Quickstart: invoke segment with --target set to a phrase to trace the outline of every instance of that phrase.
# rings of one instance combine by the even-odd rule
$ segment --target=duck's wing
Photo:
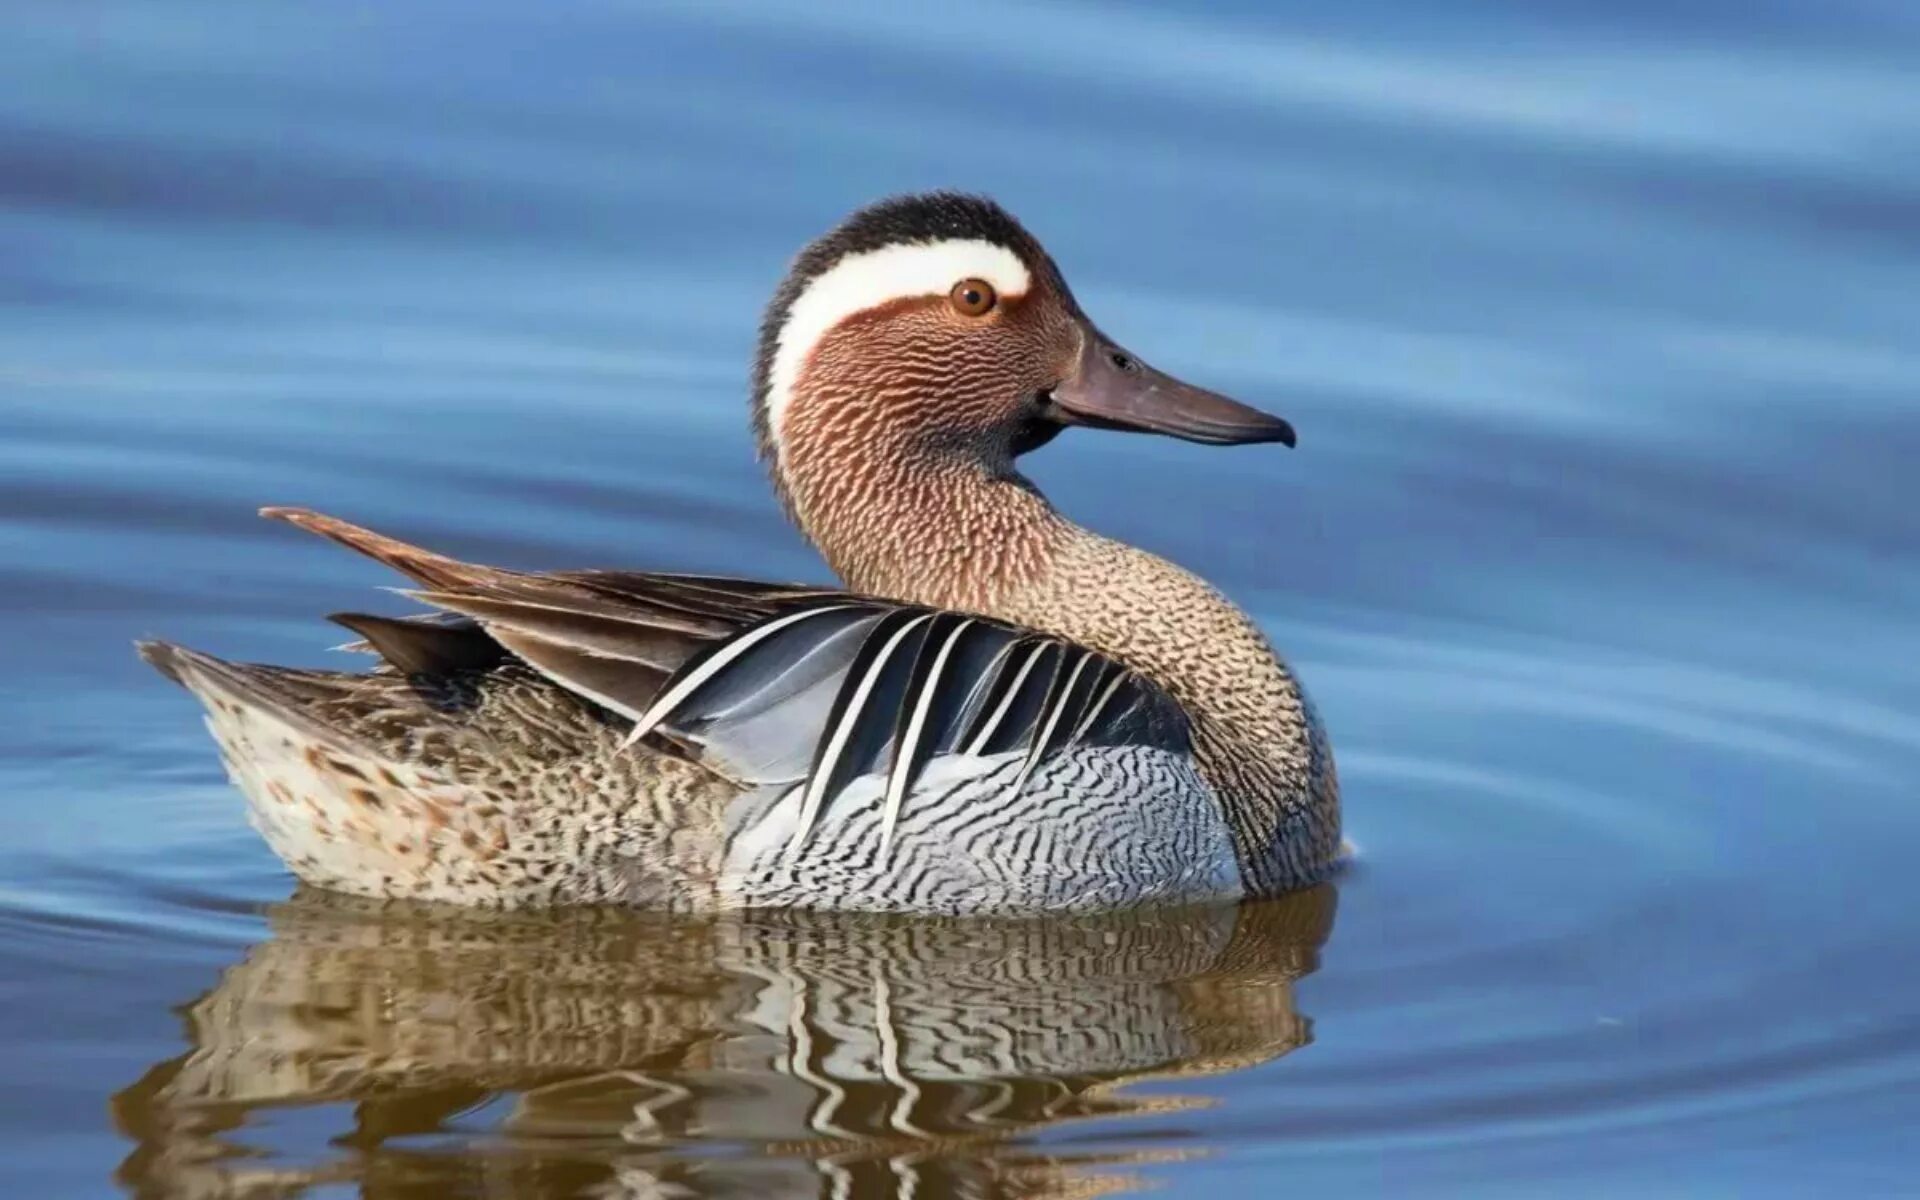
[[[893,815],[927,764],[943,755],[994,757],[1019,752],[1028,771],[1047,756],[1077,746],[1148,745],[1186,754],[1189,728],[1181,711],[1158,686],[1100,652],[984,618],[897,603],[830,589],[698,576],[604,571],[526,573],[460,562],[306,510],[270,509],[265,513],[322,534],[394,567],[421,585],[409,594],[449,615],[404,619],[339,615],[388,661],[407,673],[486,664],[487,656],[512,655],[566,690],[634,723],[630,739],[693,758],[749,786],[804,787],[803,825],[851,779],[885,772],[888,812]]]

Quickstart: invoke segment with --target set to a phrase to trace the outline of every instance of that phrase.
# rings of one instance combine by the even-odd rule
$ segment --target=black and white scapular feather
[[[341,613],[334,618],[365,636],[365,644],[401,672],[489,669],[504,651],[579,698],[633,724],[624,742],[691,758],[744,788],[801,789],[801,810],[788,855],[798,854],[821,812],[857,778],[884,774],[881,846],[885,849],[918,777],[942,756],[1024,756],[1011,788],[1017,791],[1043,759],[1081,747],[1131,745],[1189,754],[1188,724],[1180,708],[1156,685],[1101,652],[989,619],[824,589],[672,574],[601,571],[526,573],[457,562],[331,520],[284,514],[395,566],[424,586],[407,594],[442,611],[432,617],[396,619]]]

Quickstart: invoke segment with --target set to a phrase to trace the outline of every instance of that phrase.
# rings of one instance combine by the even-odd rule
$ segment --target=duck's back
[[[931,912],[1089,908],[1237,895],[1241,881],[1219,807],[1193,765],[1185,718],[1157,686],[1098,653],[991,621],[817,589],[685,577],[599,572],[532,575],[458,563],[314,514],[282,514],[395,566],[424,585],[420,596],[453,616],[406,620],[343,616],[386,661],[370,674],[233,665],[173,646],[148,646],[148,658],[201,696],[228,766],[272,847],[307,881],[352,892],[513,906],[600,901],[690,908],[771,905]]]

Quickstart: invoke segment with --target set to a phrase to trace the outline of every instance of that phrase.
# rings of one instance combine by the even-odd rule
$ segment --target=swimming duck
[[[752,421],[781,502],[845,584],[845,590],[673,574],[594,570],[530,573],[458,561],[303,508],[262,511],[372,557],[413,580],[426,616],[333,615],[382,661],[365,674],[237,664],[164,642],[142,643],[146,660],[195,694],[257,829],[302,880],[347,892],[505,907],[607,902],[686,909],[774,906],[950,913],[1096,909],[1269,894],[1319,881],[1340,853],[1339,795],[1330,747],[1303,689],[1252,620],[1204,581],[1157,556],[1086,531],[1057,512],[1014,463],[1070,426],[1155,432],[1206,444],[1295,443],[1287,422],[1155,370],[1092,324],[1046,250],[1009,213],[984,197],[932,192],[865,207],[800,253],[764,315],[753,373]]]

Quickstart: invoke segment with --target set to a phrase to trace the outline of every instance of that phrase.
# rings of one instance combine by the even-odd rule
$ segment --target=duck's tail
[[[140,640],[135,645],[141,657],[168,678],[184,687],[204,704],[216,725],[262,718],[297,731],[304,741],[359,753],[366,749],[359,739],[323,719],[312,710],[316,703],[332,698],[343,676],[332,672],[306,671],[263,665],[230,662],[180,645],[158,640]]]
[[[142,639],[134,643],[141,658],[172,681],[184,687],[190,686],[184,676],[185,658],[194,653],[174,644],[158,640]]]
[[[481,820],[482,797],[442,771],[397,756],[376,739],[361,736],[355,711],[396,710],[395,697],[378,683],[385,680],[404,690],[403,677],[356,675],[230,662],[166,641],[140,641],[137,648],[144,659],[198,698],[228,774],[247,799],[251,821],[295,874],[312,884],[368,895],[468,899],[459,886],[489,869],[505,841],[499,821]],[[499,903],[510,899],[504,889],[482,887],[479,896]],[[417,703],[398,710],[431,719],[432,710]]]

